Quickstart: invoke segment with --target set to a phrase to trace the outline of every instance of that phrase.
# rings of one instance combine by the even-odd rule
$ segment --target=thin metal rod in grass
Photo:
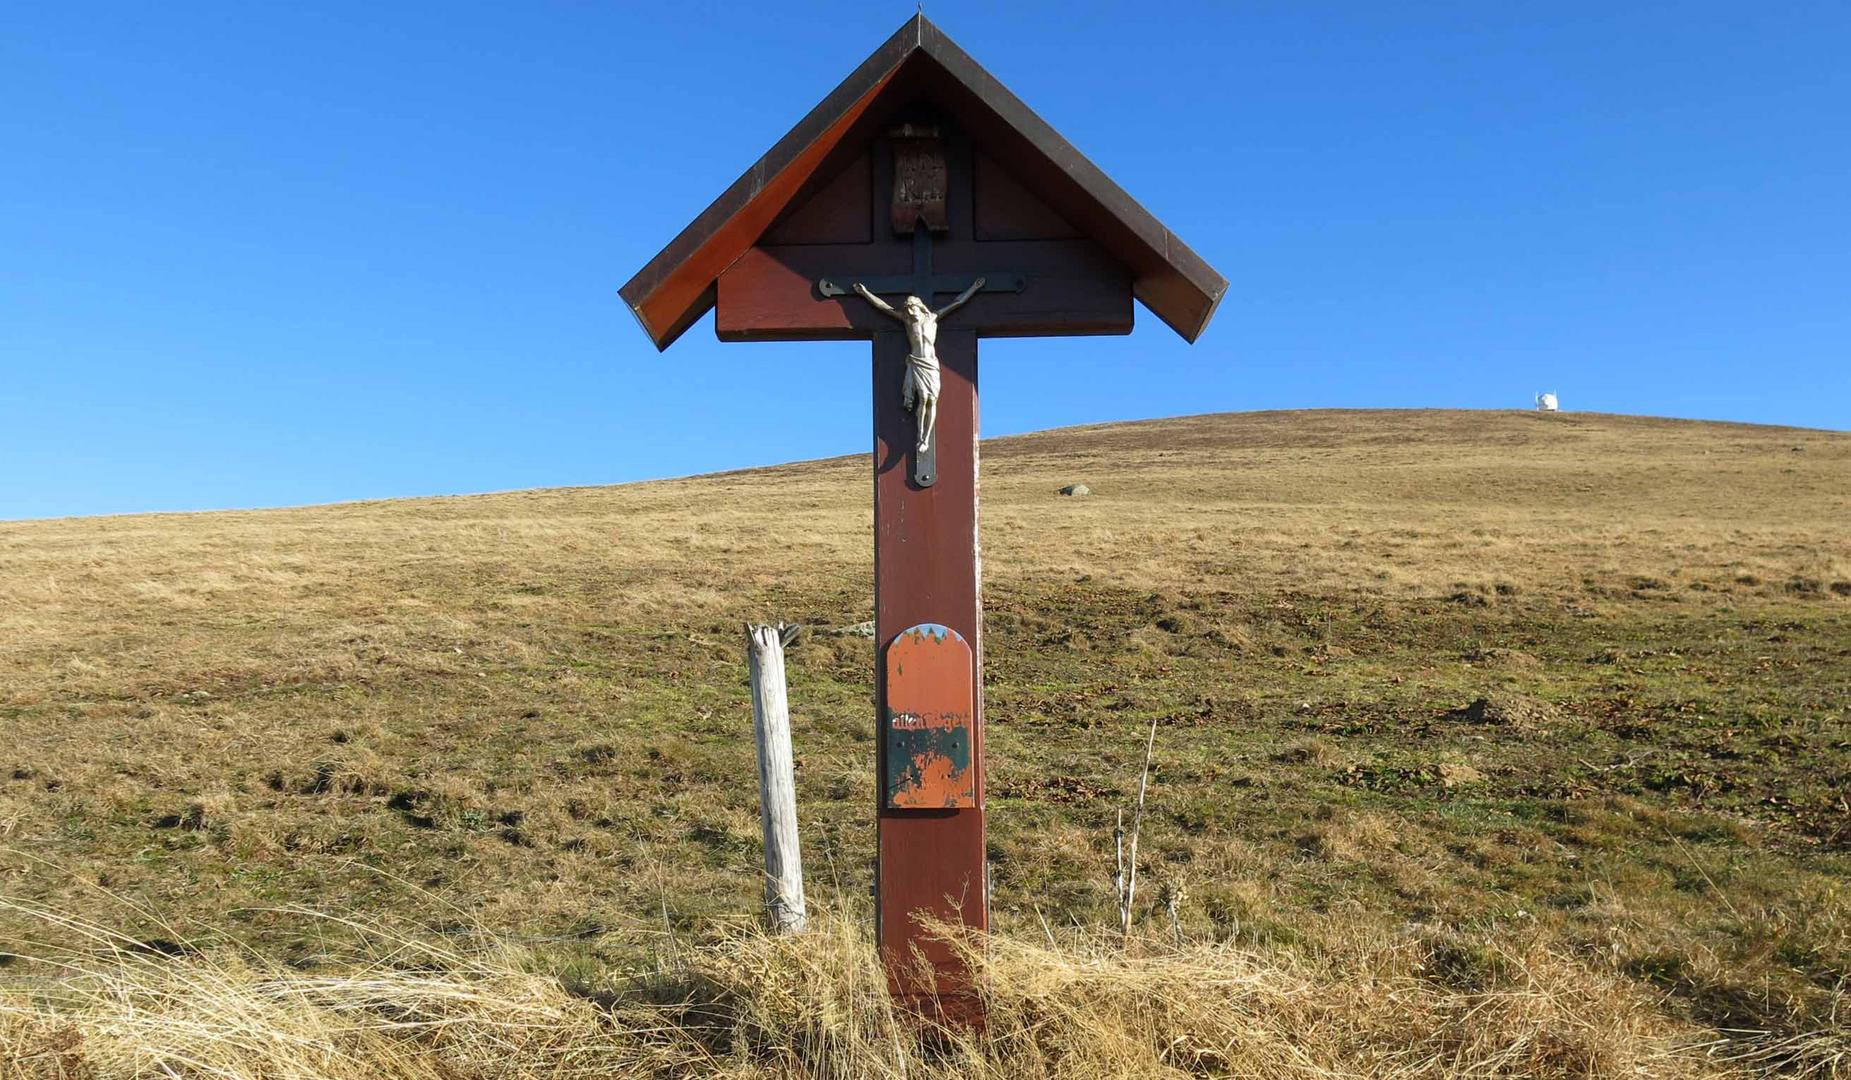
[[[1128,846],[1125,835],[1122,809],[1118,812],[1115,830],[1115,847],[1116,867],[1115,884],[1119,909],[1121,937],[1128,940],[1130,933],[1137,881],[1137,852],[1154,749],[1157,720],[1153,718],[1148,736]]]

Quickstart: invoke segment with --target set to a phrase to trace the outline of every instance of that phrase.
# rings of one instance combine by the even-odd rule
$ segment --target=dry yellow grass
[[[376,1078],[754,1076],[888,1078],[1185,1077],[1189,1076],[1446,1078],[1725,1077],[1789,1047],[1722,1044],[1698,1028],[1668,1020],[1637,987],[1530,941],[1476,954],[1456,936],[1428,928],[1386,934],[1372,924],[1325,923],[1336,949],[1317,960],[1226,946],[1108,945],[1082,938],[1044,944],[1007,938],[971,946],[989,1019],[983,1030],[927,1030],[892,1009],[859,921],[829,916],[804,937],[775,939],[747,931],[673,955],[658,968],[605,987],[571,990],[533,968],[532,958],[488,941],[474,951],[363,927],[375,954],[331,974],[306,974],[246,957],[153,957],[99,928],[77,927],[96,947],[53,958],[57,980],[34,992],[0,987],[0,1078],[205,1076],[361,1080]]]
[[[1851,581],[1851,438],[1831,432],[1575,414],[1310,412],[1217,416],[1071,429],[986,443],[982,491],[986,582],[1088,574],[1135,588],[1173,586],[1435,595],[1495,578],[1531,591],[1577,595],[1584,579],[1648,578],[1763,594],[1802,580],[1823,588]],[[755,611],[802,575],[821,573],[849,588],[871,579],[871,516],[866,460],[857,457],[656,483],[263,511],[0,523],[0,620],[9,700],[183,689],[221,679],[267,682],[361,676],[382,659],[449,675],[535,656],[531,624],[706,625]],[[1083,477],[1098,493],[1092,499],[1058,500],[1052,489]]]
[[[1021,437],[987,445],[983,492],[985,571],[990,585],[1083,574],[1128,587],[1228,588],[1259,595],[1292,590],[1432,595],[1496,581],[1533,592],[1577,595],[1584,581],[1654,580],[1762,595],[1804,581],[1819,589],[1851,582],[1851,502],[1846,437],[1815,432],[1589,416],[1311,413],[1198,418]],[[542,626],[726,627],[818,571],[843,584],[845,621],[868,605],[849,591],[870,577],[870,514],[862,460],[840,460],[642,485],[252,512],[0,524],[0,633],[8,644],[0,670],[9,704],[171,696],[223,683],[243,687],[367,678],[382,665],[448,677],[543,657]],[[1089,500],[1054,500],[1052,488],[1084,476],[1101,495]]]
[[[756,815],[738,622],[777,617],[824,629],[870,616],[871,522],[865,457],[639,485],[250,512],[0,523],[0,889],[26,907],[0,913],[0,964],[15,1068],[55,1077],[56,1043],[82,1037],[81,1061],[109,1076],[155,1075],[160,1054],[224,1049],[225,1075],[529,1075],[759,1069],[802,1075],[1133,1075],[1154,1067],[1271,1075],[1695,1075],[1726,1068],[1845,1075],[1851,824],[1851,435],[1583,414],[1318,412],[1214,416],[1053,432],[985,443],[982,499],[997,941],[989,953],[996,1039],[933,1064],[874,1011],[866,942],[846,915],[808,949],[761,941],[738,928],[755,906]],[[871,849],[870,643],[819,634],[790,654],[807,863],[823,894],[860,895]],[[1111,955],[1078,929],[1110,921],[1110,819],[1135,785],[1143,733],[1160,724],[1137,952]],[[498,945],[425,954],[402,984],[330,943],[326,921],[299,908],[395,920]],[[143,947],[91,961],[44,998],[36,955],[92,947],[83,928],[108,927]],[[666,995],[726,1004],[725,1038],[685,1009],[666,1033],[641,1020]],[[780,1056],[776,1034],[803,1015],[807,1041]],[[356,1010],[327,987],[372,986]],[[1054,489],[1077,480],[1096,495],[1063,500]],[[617,992],[597,1008],[565,988]],[[1182,896],[1174,932],[1159,897]]]

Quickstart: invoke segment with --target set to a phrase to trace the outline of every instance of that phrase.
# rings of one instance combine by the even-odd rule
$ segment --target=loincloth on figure
[[[940,365],[936,359],[909,354],[907,358],[907,370],[903,388],[903,401],[910,407],[918,397],[933,402],[939,396],[941,383]]]

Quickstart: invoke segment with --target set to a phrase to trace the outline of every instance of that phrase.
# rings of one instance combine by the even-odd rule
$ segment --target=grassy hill
[[[991,812],[998,964],[1041,941],[1042,959],[1168,1000],[1123,965],[1172,963],[1185,984],[1238,962],[1324,989],[1230,1015],[1266,1017],[1268,1037],[1324,1047],[1289,1004],[1357,986],[1362,968],[1407,989],[1382,1016],[1416,1017],[1422,993],[1465,1010],[1537,987],[1542,955],[1588,1004],[1548,1037],[1569,1042],[1627,1001],[1629,1032],[1526,1064],[1429,1024],[1405,1035],[1427,1058],[1394,1059],[1392,1026],[1308,1053],[1306,1068],[1428,1075],[1789,1070],[1851,1076],[1846,979],[1851,975],[1851,434],[1586,414],[1332,411],[1222,415],[1069,429],[985,443],[982,487]],[[0,954],[87,947],[65,917],[128,934],[134,954],[218,957],[235,941],[252,963],[315,972],[347,964],[352,943],[307,910],[385,917],[428,934],[521,948],[517,967],[594,1002],[728,993],[734,1032],[777,970],[815,961],[744,933],[756,907],[757,813],[740,621],[782,619],[816,629],[789,657],[806,868],[853,954],[872,859],[871,641],[826,631],[872,618],[870,467],[857,457],[644,484],[265,511],[0,523],[0,948]],[[1138,944],[1107,955],[1089,935],[1112,919],[1111,822],[1135,790],[1145,731],[1158,723]],[[108,1029],[58,1026],[30,989],[43,965],[22,958],[0,969],[21,1076],[75,1054],[111,1072]],[[1227,1049],[1174,1050],[1200,1018],[1123,1020],[1164,1068],[1210,1073],[1259,1066]],[[818,1073],[807,1050],[782,1057],[728,1035],[690,1067]],[[989,1045],[959,1069],[1028,1076]]]

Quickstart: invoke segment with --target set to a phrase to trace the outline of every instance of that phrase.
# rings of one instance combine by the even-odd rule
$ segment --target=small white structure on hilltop
[[[1544,412],[1555,412],[1559,411],[1558,395],[1554,392],[1541,392],[1536,395],[1535,402],[1537,410]]]

